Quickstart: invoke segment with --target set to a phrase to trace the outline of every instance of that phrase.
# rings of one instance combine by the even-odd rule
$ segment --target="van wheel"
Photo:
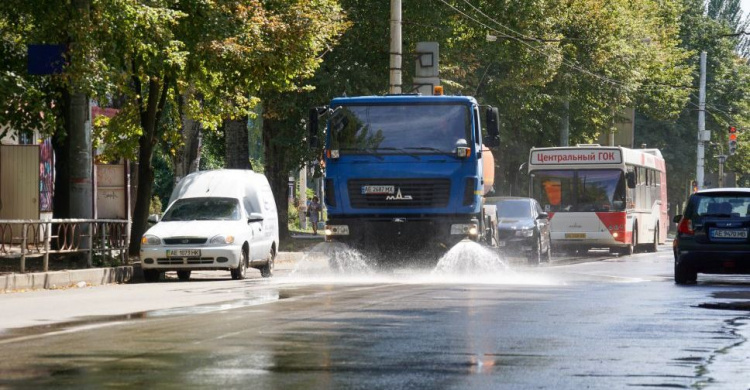
[[[178,270],[177,273],[178,279],[184,281],[188,281],[190,278],[191,274],[191,270]]]
[[[267,263],[263,266],[260,269],[261,275],[263,278],[267,278],[272,276],[272,274],[274,267],[274,260],[275,256],[273,250],[271,250],[268,255],[267,258]]]
[[[245,279],[247,270],[247,265],[248,261],[247,250],[243,248],[241,252],[241,257],[238,266],[230,271],[232,279],[236,280],[240,280]]]
[[[158,282],[160,278],[162,273],[158,270],[154,269],[148,269],[143,271],[144,280],[148,283],[151,283]]]

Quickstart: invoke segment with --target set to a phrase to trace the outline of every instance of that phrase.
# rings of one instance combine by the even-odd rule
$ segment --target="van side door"
[[[249,250],[249,261],[263,259],[268,252],[263,250],[262,246],[264,239],[264,221],[251,221],[249,217],[251,213],[261,213],[261,211],[257,199],[253,199],[247,196],[242,200],[245,207],[247,223],[247,227]]]

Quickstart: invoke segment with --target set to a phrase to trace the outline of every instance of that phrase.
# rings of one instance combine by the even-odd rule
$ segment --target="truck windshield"
[[[161,221],[181,221],[204,220],[240,220],[240,214],[239,203],[237,199],[231,198],[203,197],[199,198],[185,198],[175,201],[165,214]]]
[[[532,181],[532,196],[536,198],[547,212],[592,212],[621,211],[625,210],[625,201],[626,197],[624,171],[613,169],[604,169],[602,170],[564,170],[534,171]]]
[[[353,105],[339,107],[331,120],[330,148],[339,150],[343,153],[451,153],[455,150],[457,141],[462,138],[468,144],[472,143],[469,106],[456,104],[402,104],[400,105]]]

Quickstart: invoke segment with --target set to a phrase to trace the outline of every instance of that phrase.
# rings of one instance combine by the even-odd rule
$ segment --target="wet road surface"
[[[659,253],[617,258],[591,253],[588,259],[570,259],[535,268],[495,260],[482,249],[466,248],[431,271],[403,269],[381,273],[356,265],[336,275],[327,270],[328,264],[315,255],[269,280],[256,279],[239,281],[205,279],[186,283],[172,282],[64,292],[79,305],[91,304],[102,316],[46,321],[38,315],[16,321],[0,320],[4,330],[0,335],[0,387],[104,387],[127,386],[265,388],[294,389],[325,388],[383,389],[400,388],[460,389],[531,388],[687,388],[750,389],[748,311],[706,309],[698,305],[747,300],[750,277],[701,277],[698,286],[674,286],[670,248],[664,247]],[[141,301],[151,293],[154,302],[131,302],[132,307],[107,311],[105,303],[94,299],[102,291],[127,291]],[[180,300],[181,305],[159,304],[162,294]],[[11,295],[0,297],[0,309],[6,305]],[[28,327],[31,318],[40,325]]]

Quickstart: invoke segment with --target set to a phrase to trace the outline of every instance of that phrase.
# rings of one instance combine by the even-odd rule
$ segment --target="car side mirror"
[[[679,223],[681,220],[683,216],[681,215],[675,215],[673,218],[673,222],[675,223]]]
[[[495,147],[499,146],[499,113],[498,108],[494,107],[488,107],[486,111],[486,118],[485,120],[487,128],[487,132],[488,136],[487,139],[483,140],[485,145],[489,147]]]
[[[262,222],[264,219],[263,215],[260,213],[253,212],[248,215],[248,223],[255,222]]]
[[[636,187],[636,181],[635,172],[630,171],[632,172],[627,172],[626,176],[627,186],[628,188],[632,188],[631,189]]]
[[[549,215],[546,213],[539,213],[537,217],[537,219],[548,219]]]
[[[147,221],[147,222],[152,223],[158,223],[160,220],[160,215],[158,214],[152,214],[148,216]]]
[[[318,108],[311,108],[309,111],[309,116],[307,125],[308,135],[308,143],[310,148],[313,149],[318,147]]]

